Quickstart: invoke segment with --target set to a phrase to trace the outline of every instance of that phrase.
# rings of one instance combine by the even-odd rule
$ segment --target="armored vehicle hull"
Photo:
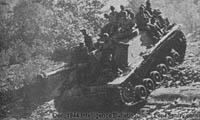
[[[58,111],[62,112],[71,111],[87,110],[90,111],[90,108],[95,109],[100,109],[104,107],[108,108],[112,105],[111,110],[113,107],[128,108],[133,107],[139,103],[145,102],[148,96],[153,90],[157,89],[165,78],[165,74],[167,74],[170,69],[182,63],[184,59],[186,48],[186,41],[185,37],[183,33],[178,25],[176,25],[164,36],[160,39],[158,43],[153,46],[152,48],[147,50],[143,47],[138,47],[141,42],[141,35],[138,35],[132,38],[127,40],[119,41],[119,43],[125,44],[129,47],[119,47],[120,51],[127,51],[122,53],[119,52],[119,56],[124,56],[119,59],[119,65],[122,58],[122,61],[127,61],[127,65],[129,66],[129,69],[121,74],[121,75],[111,79],[107,79],[106,82],[102,83],[98,81],[91,84],[84,85],[80,85],[74,84],[70,87],[66,87],[58,92],[58,95],[55,99],[55,105]],[[102,78],[101,80],[106,78]]]

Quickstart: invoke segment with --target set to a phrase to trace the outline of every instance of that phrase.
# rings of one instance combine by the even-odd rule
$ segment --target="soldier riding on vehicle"
[[[131,27],[132,29],[135,25],[135,14],[129,10],[125,9],[123,5],[120,5],[121,12],[120,10],[118,17],[119,15],[119,22],[118,27],[119,25],[118,29],[119,27],[119,32],[125,32],[131,30]]]
[[[148,32],[151,36],[153,38],[156,40],[155,42],[156,44],[157,40],[159,40],[162,35],[159,31],[157,27],[154,25],[150,23],[150,21],[149,17],[145,14],[145,10],[144,6],[141,5],[139,9],[139,11],[136,15],[136,21],[138,28],[140,31],[144,31]]]
[[[82,33],[84,37],[85,46],[87,47],[89,52],[92,52],[90,51],[94,50],[93,42],[92,39],[91,35],[89,35],[86,31],[86,29],[79,30],[82,32]]]
[[[153,17],[154,15],[155,20],[161,29],[162,28],[166,28],[169,24],[169,23],[168,19],[164,19],[161,14],[161,11],[159,9],[155,9],[153,12]]]
[[[109,19],[111,26],[111,30],[110,28],[111,32],[110,30],[110,36],[112,36],[114,34],[118,32],[118,18],[117,20],[118,16],[117,18],[118,14],[115,10],[115,7],[111,6],[110,6],[111,13],[109,15]]]
[[[108,20],[108,22],[105,26],[104,24],[104,27],[101,28],[101,31],[99,36],[102,37],[104,33],[108,33],[111,34],[111,30],[112,26],[109,15],[105,13],[104,16],[104,18]]]
[[[148,11],[152,16],[153,12],[151,6],[150,0],[147,0],[146,3],[146,11]]]

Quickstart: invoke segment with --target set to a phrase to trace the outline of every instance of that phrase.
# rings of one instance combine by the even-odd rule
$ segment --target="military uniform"
[[[120,5],[120,10],[121,8],[120,12],[119,12],[117,17],[119,18],[117,19],[123,18],[121,17],[125,17],[124,16],[125,9],[123,5]]]
[[[147,26],[148,19],[145,15],[144,12],[140,12],[136,14],[136,21],[137,25],[140,30],[146,30],[146,26]]]
[[[135,16],[134,12],[131,12],[131,11],[127,9],[126,11],[128,14],[128,18],[133,19],[135,18]]]
[[[118,13],[116,12],[114,7],[112,6],[109,8],[111,9],[111,13],[109,15],[109,23],[111,24],[111,28],[109,33],[110,35],[111,36],[116,33],[118,32]]]
[[[139,29],[139,30],[143,30],[149,32],[147,33],[151,33],[149,34],[154,38],[158,40],[161,36],[160,32],[159,34],[159,29],[154,25],[150,23],[149,17],[145,14],[144,9],[141,5],[140,10],[140,11],[136,16],[136,22]],[[155,44],[157,42],[156,40]]]
[[[118,22],[117,21],[117,14],[119,14],[115,11],[112,11],[109,15],[109,22],[114,23]]]
[[[127,25],[127,17],[126,19],[127,15],[127,12],[125,11],[121,12],[123,11],[120,12],[120,17],[118,27],[119,25],[118,29],[119,27],[120,32],[122,32],[126,31],[127,27],[126,29]]]
[[[153,14],[156,21],[160,27],[161,28],[167,27],[168,23],[168,20],[166,20],[162,17],[161,12],[159,9],[157,9],[153,11]]]
[[[104,14],[104,17],[109,20],[109,23],[107,24],[102,28],[101,27],[100,37],[104,37],[103,36],[104,33],[108,33],[111,34],[112,30],[112,26],[113,26],[111,22],[111,20],[108,14]]]
[[[88,49],[88,50],[90,53],[93,49],[94,51],[94,48],[93,43],[91,35],[87,34],[85,29],[81,30],[82,34],[83,32],[84,37],[84,41],[85,45]]]
[[[130,17],[130,13],[128,16],[128,14],[125,10],[125,14],[121,19],[121,20],[119,24],[119,28],[121,28],[120,31],[123,32],[129,31],[134,27],[136,26],[136,23],[134,15],[135,16],[133,13]]]
[[[150,0],[147,0],[146,3],[146,11],[148,11],[152,16],[153,12],[151,6]]]
[[[135,24],[135,19],[134,21],[135,17],[135,14],[129,10],[128,9],[124,9],[126,8],[122,5],[120,5],[121,12],[120,10],[119,15],[119,28],[120,32],[125,32],[130,30]]]
[[[88,55],[88,48],[87,47],[83,45],[78,45],[80,46],[75,47],[75,62],[76,64],[87,63],[88,59],[87,61]]]
[[[85,44],[88,48],[88,50],[89,52],[93,50],[93,43],[91,35],[87,34],[85,35],[84,36],[84,40]]]

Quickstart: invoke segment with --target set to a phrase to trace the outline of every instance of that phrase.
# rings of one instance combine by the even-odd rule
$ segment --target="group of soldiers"
[[[109,23],[102,28],[101,31],[101,37],[104,33],[108,33],[110,37],[111,36],[112,36],[118,33],[126,32],[127,31],[134,27],[136,25],[135,22],[135,14],[129,10],[127,9],[122,5],[120,5],[120,12],[115,11],[115,7],[111,6],[110,7],[111,12],[110,12],[109,16],[108,14],[104,14],[104,16],[107,20],[108,18]]]
[[[140,32],[141,31],[145,31],[151,35],[153,39],[158,40],[166,33],[165,29],[169,26],[169,22],[168,20],[163,18],[159,9],[152,10],[150,1],[148,0],[147,0],[144,6],[143,3],[139,8],[139,12],[135,15],[134,13],[127,9],[122,5],[120,5],[120,12],[115,11],[115,7],[111,6],[110,7],[111,11],[109,15],[104,13],[104,17],[109,20],[109,23],[106,25],[101,29],[100,40],[102,40],[103,44],[100,44],[100,41],[97,41],[94,45],[91,35],[89,35],[85,29],[82,29],[81,31],[84,37],[84,43],[80,43],[78,47],[77,47],[75,51],[75,55],[76,59],[72,62],[79,63],[88,63],[89,59],[88,56],[92,51],[97,50],[95,51],[100,51],[101,55],[99,56],[101,56],[98,61],[99,61],[100,66],[108,62],[111,63],[111,67],[116,73],[118,70],[118,66],[116,66],[115,61],[115,54],[116,54],[113,47],[113,42],[110,38],[114,35],[118,33],[122,33],[130,30],[134,28],[138,28]],[[80,71],[80,75],[82,79],[85,73]],[[85,71],[83,66],[81,71]]]
[[[109,6],[111,11],[109,15],[108,14],[104,14],[104,17],[109,20],[109,23],[102,28],[101,33],[101,37],[104,33],[108,33],[111,37],[112,36],[118,33],[122,33],[130,30],[133,28],[137,28],[141,31],[145,31],[150,34],[150,36],[154,39],[159,40],[165,33],[166,35],[166,29],[169,25],[169,23],[168,19],[164,19],[161,14],[161,10],[157,9],[152,10],[150,0],[147,0],[145,4],[146,5],[142,4],[139,8],[139,12],[135,15],[135,13],[127,9],[122,5],[120,5],[120,12],[115,11],[115,9],[113,6]]]
[[[137,13],[136,17],[135,17],[138,29],[141,31],[143,30],[148,32],[153,38],[153,39],[158,40],[164,35],[165,35],[167,31],[166,30],[169,25],[169,23],[168,19],[164,19],[161,14],[161,11],[158,9],[156,9],[152,10],[150,1],[148,0],[147,0],[145,5],[142,4],[139,8],[139,12]]]

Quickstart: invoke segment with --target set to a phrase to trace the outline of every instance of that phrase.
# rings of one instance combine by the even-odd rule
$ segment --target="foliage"
[[[101,14],[101,8],[105,6],[105,1],[93,0],[28,0],[20,0],[17,2],[11,1],[1,2],[0,6],[0,72],[0,84],[2,89],[16,89],[21,87],[25,84],[29,84],[35,81],[32,81],[35,76],[43,70],[53,67],[57,61],[64,61],[68,55],[65,51],[76,44],[83,39],[80,32],[80,28],[86,28],[94,37],[99,31],[99,29],[102,25],[100,14]],[[62,57],[58,59],[61,55]]]

